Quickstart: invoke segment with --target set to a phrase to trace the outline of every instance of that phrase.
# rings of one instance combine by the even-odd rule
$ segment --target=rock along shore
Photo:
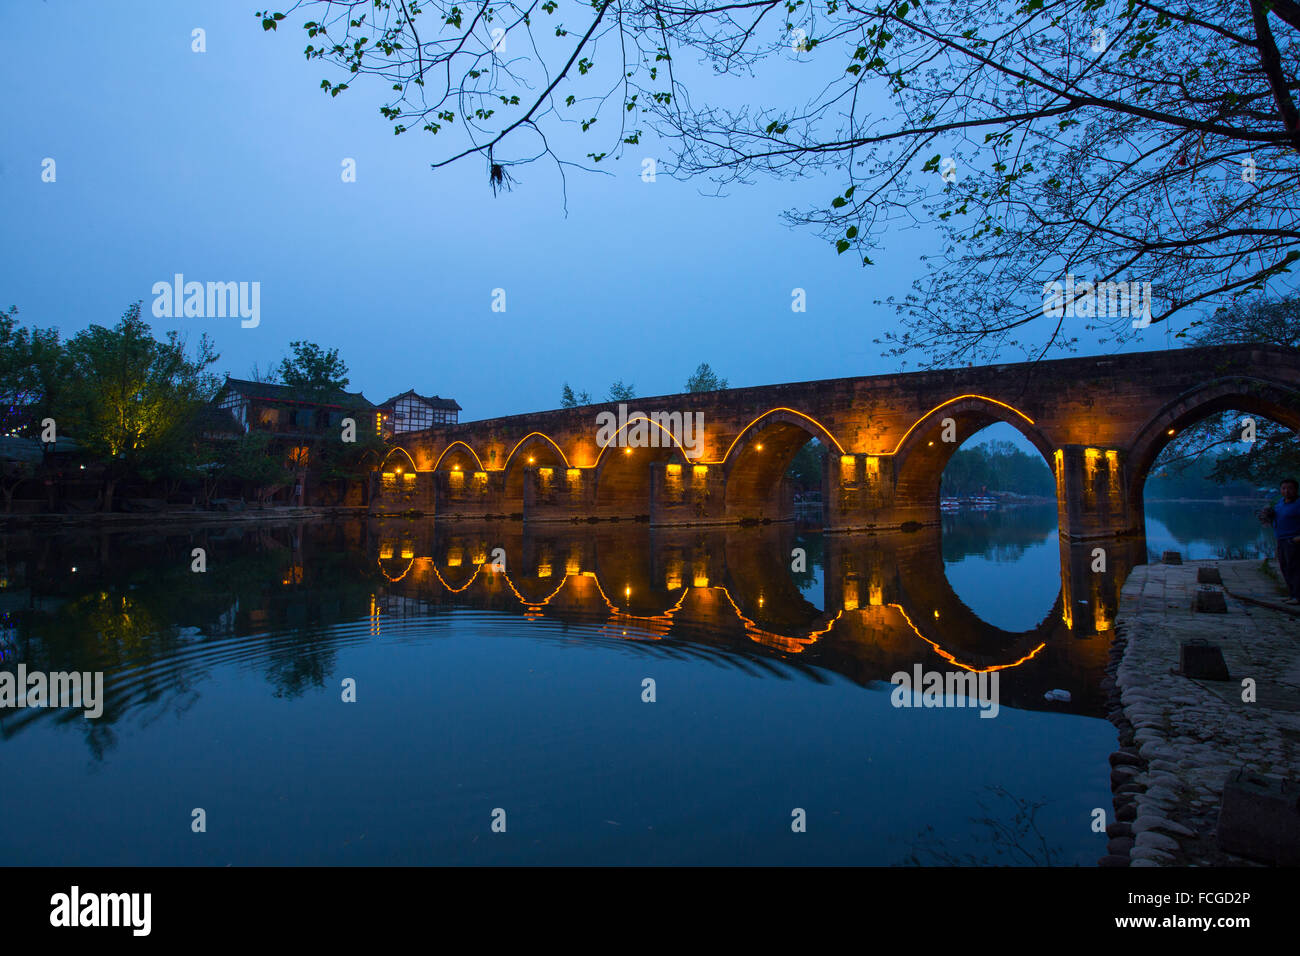
[[[1146,565],[1135,568],[1123,586],[1106,686],[1112,701],[1108,716],[1119,729],[1120,748],[1110,756],[1114,813],[1102,866],[1239,866],[1260,865],[1221,850],[1215,835],[1225,780],[1240,768],[1297,780],[1300,768],[1300,612],[1279,603],[1285,595],[1278,583],[1275,565],[1266,571],[1260,559]],[[1179,672],[1182,643],[1199,637],[1220,647],[1231,679],[1220,681],[1187,678]],[[1216,567],[1221,574],[1226,614],[1194,611],[1200,567]],[[1245,702],[1245,678],[1254,679],[1256,700]]]

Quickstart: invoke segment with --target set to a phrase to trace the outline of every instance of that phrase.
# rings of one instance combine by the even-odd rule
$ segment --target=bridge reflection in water
[[[381,629],[384,617],[425,615],[445,607],[466,607],[599,625],[604,636],[643,646],[647,652],[700,653],[710,645],[757,658],[774,655],[790,665],[826,668],[864,686],[920,664],[924,670],[999,671],[1001,705],[1100,716],[1105,710],[1100,681],[1106,664],[1121,584],[1134,564],[1145,562],[1145,540],[1139,537],[1098,543],[1060,541],[1061,586],[1049,613],[1030,631],[1006,631],[983,620],[957,596],[945,574],[940,528],[881,535],[826,535],[823,542],[820,607],[800,590],[791,571],[800,542],[795,528],[787,524],[750,528],[668,529],[628,523],[539,528],[507,522],[476,523],[381,519],[368,523],[368,547],[387,581],[386,594],[376,598],[375,627]],[[1043,694],[1056,688],[1070,691],[1069,703],[1047,703]]]

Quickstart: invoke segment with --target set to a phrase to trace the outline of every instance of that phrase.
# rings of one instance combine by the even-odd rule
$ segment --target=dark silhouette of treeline
[[[1055,495],[1055,481],[1047,464],[1040,456],[1029,454],[1007,441],[989,441],[972,447],[958,449],[953,455],[942,476],[941,493],[945,496],[960,497],[997,492],[1012,493],[1029,496],[1051,497]]]

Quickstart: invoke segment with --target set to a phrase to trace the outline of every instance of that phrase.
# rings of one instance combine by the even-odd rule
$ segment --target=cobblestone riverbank
[[[1275,570],[1255,559],[1138,566],[1123,587],[1107,682],[1113,704],[1108,715],[1118,728],[1120,748],[1110,756],[1114,812],[1108,831],[1108,854],[1098,862],[1104,866],[1215,865],[1258,865],[1223,851],[1215,837],[1224,786],[1230,774],[1242,769],[1300,780],[1300,615],[1283,604]],[[1199,637],[1222,648],[1229,680],[1193,679],[1179,672],[1182,643]],[[1223,593],[1226,613],[1210,613],[1194,610],[1201,567],[1217,567],[1223,584],[1207,586]]]

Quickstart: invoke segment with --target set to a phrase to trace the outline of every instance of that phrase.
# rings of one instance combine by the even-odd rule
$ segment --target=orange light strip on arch
[[[463,441],[457,440],[448,445],[439,456],[431,470],[436,471],[441,461],[445,455],[458,445],[462,446],[473,456],[481,471],[487,471],[476,452],[467,444]]]
[[[1041,643],[1026,655],[1011,663],[980,668],[974,667],[960,662],[949,652],[936,643],[924,637],[900,604],[892,603],[885,606],[896,608],[902,615],[917,637],[929,645],[942,657],[958,667],[976,673],[985,673],[1017,667],[1033,658],[1046,646],[1045,642]]]
[[[806,638],[813,642],[831,631],[840,618],[845,612],[841,608],[823,629],[811,631]]]
[[[518,448],[531,437],[535,435],[544,439],[552,445],[560,456],[566,469],[570,467],[568,460],[563,451],[548,435],[538,431],[533,431],[526,435],[518,441],[506,457],[505,462],[501,470],[508,468],[511,459]]]
[[[663,431],[688,461],[692,460],[683,447],[671,433],[656,421],[645,415],[638,415],[631,418],[614,433],[613,439],[616,439],[618,435],[635,421],[642,420],[646,421]],[[591,468],[597,467],[606,451],[611,447],[616,447],[612,439],[609,445],[602,446]],[[661,445],[658,447],[667,447]]]
[[[402,446],[395,446],[385,455],[380,464],[380,470],[386,464],[389,458],[396,452],[401,452],[407,459],[413,472],[419,471],[413,459],[407,451]]]
[[[405,570],[396,578],[390,576],[382,563],[382,559],[377,559],[378,566],[385,578],[392,583],[396,583],[402,580],[409,572],[413,566],[415,558],[413,556],[408,562]]]
[[[974,399],[991,403],[1013,412],[1031,425],[1035,424],[1034,420],[1009,404],[986,396],[974,394],[966,394],[948,400],[936,406],[921,416],[908,430],[901,438],[892,452],[881,452],[872,454],[896,454],[910,435],[920,424],[937,411],[951,404],[968,399]]]
[[[509,576],[508,572],[503,571],[502,574],[507,584],[515,595],[524,606],[529,607],[538,607],[546,605],[552,599],[562,590],[570,574],[566,572],[558,587],[545,598],[540,601],[529,601],[515,588]]]
[[[725,585],[718,585],[717,589],[721,590],[740,620],[745,626],[746,636],[758,643],[783,650],[789,653],[800,653],[805,647],[814,643],[831,630],[844,612],[840,610],[823,629],[810,631],[805,637],[796,637],[778,634],[760,627],[742,612],[732,597]]]
[[[483,565],[478,566],[468,582],[460,588],[452,588],[442,577],[434,562],[433,569],[435,574],[446,589],[451,593],[458,593],[467,589],[473,584],[482,569]]]
[[[787,412],[803,418],[817,426],[832,441],[839,452],[844,455],[844,449],[832,433],[821,423],[810,416],[791,408],[785,407],[775,407],[766,411],[754,419],[740,431],[729,447],[726,453],[719,459],[706,463],[713,464],[720,464],[725,462],[740,439],[759,421],[775,412]]]
[[[591,577],[603,599],[612,612],[632,619],[647,620],[652,620],[656,617],[670,616],[680,608],[691,588],[687,587],[683,589],[683,594],[676,604],[664,611],[659,615],[648,617],[641,615],[636,615],[621,610],[609,600],[600,584],[599,578],[593,574]]]

